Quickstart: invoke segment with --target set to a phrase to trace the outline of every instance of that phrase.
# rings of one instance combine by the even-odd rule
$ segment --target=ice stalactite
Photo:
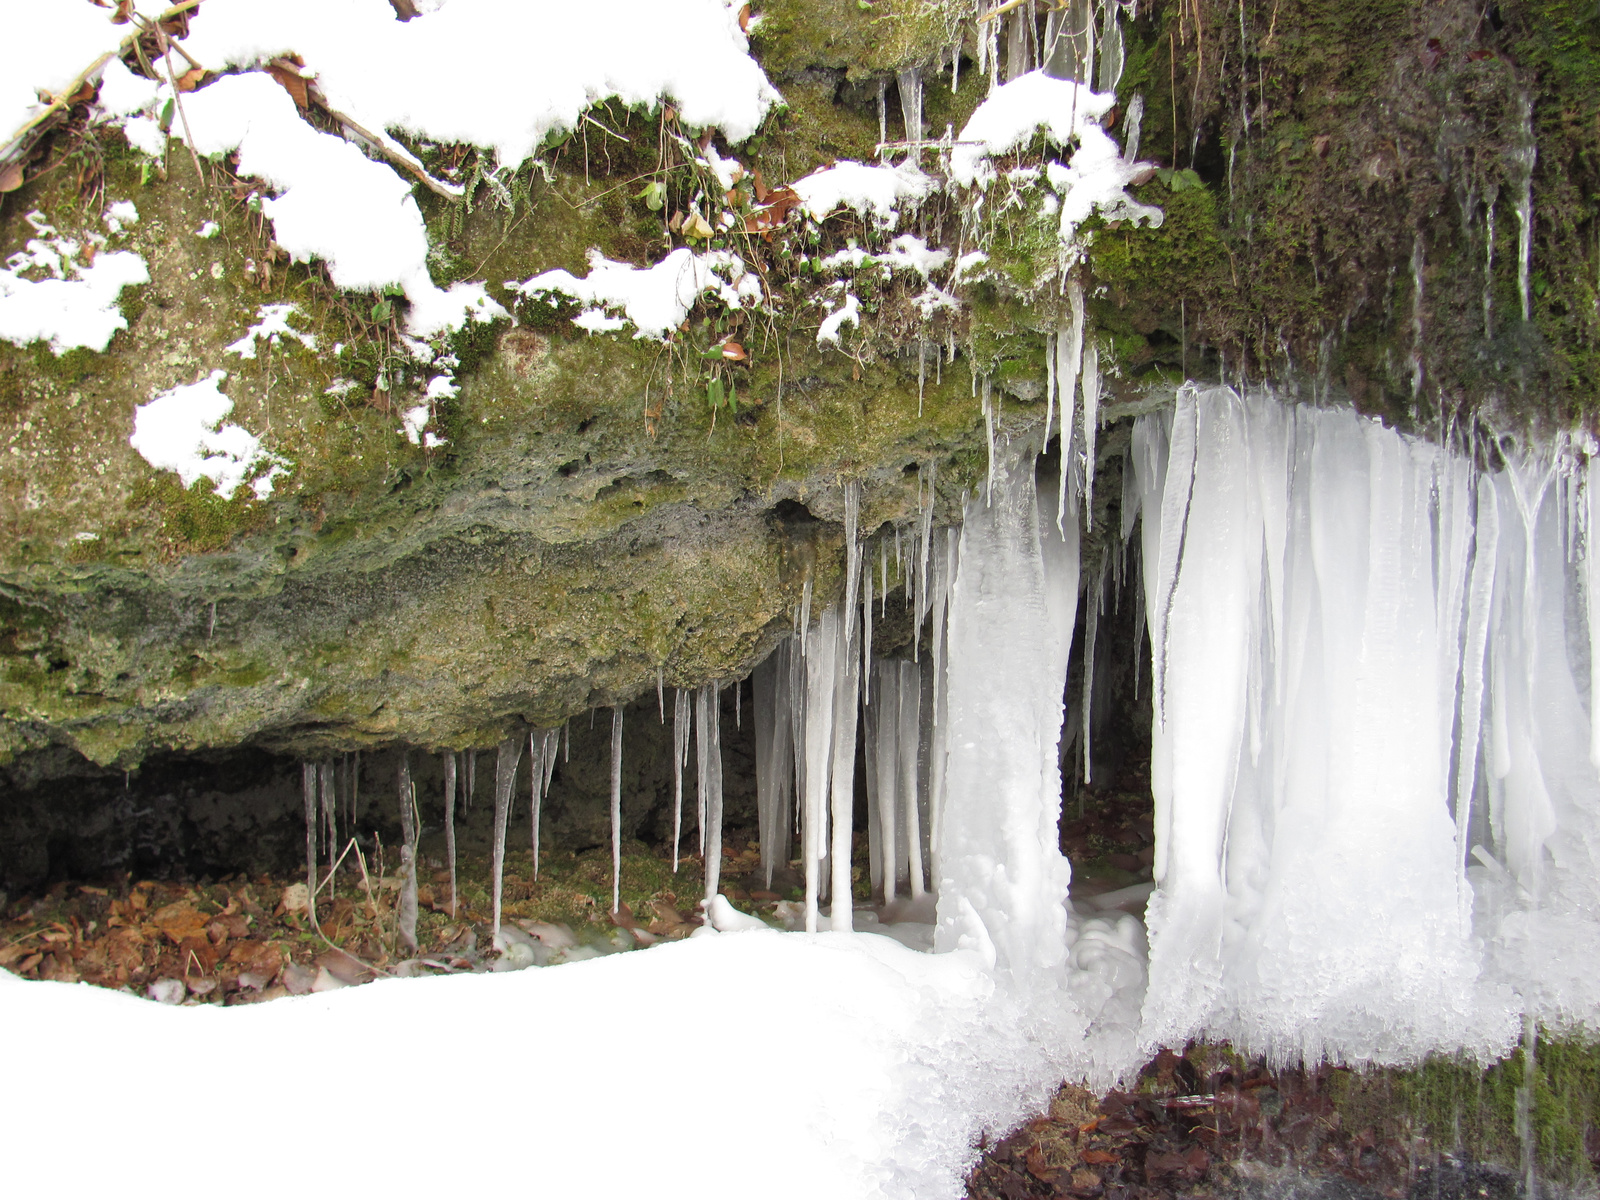
[[[1099,618],[1103,611],[1106,560],[1103,556],[1085,591],[1085,634],[1082,657],[1083,667],[1081,701],[1080,705],[1083,778],[1085,784],[1092,784],[1092,719]]]
[[[686,689],[678,688],[675,692],[673,739],[674,814],[673,821],[673,848],[672,857],[674,874],[679,869],[683,807],[683,775],[687,762],[692,719],[690,694]]]
[[[699,807],[702,814],[702,848],[705,882],[704,896],[708,903],[718,895],[722,853],[723,785],[720,737],[720,684],[712,683],[700,688],[696,697],[697,766]]]
[[[335,769],[331,760],[326,760],[319,766],[319,782],[320,804],[326,842],[330,864],[336,862],[338,857],[338,821],[337,816],[338,800],[335,779]]]
[[[1594,1018],[1600,1003],[1589,966],[1600,952],[1600,778],[1595,761],[1593,611],[1596,563],[1583,522],[1595,481],[1570,441],[1530,447],[1502,439],[1499,470],[1481,470],[1470,457],[1401,436],[1351,412],[1283,406],[1269,395],[1184,387],[1171,414],[1138,419],[1132,458],[1143,521],[1142,564],[1155,674],[1152,781],[1158,807],[1149,989],[1143,1038],[1151,1046],[1202,1033],[1281,1058],[1395,1061],[1442,1049],[1493,1055],[1514,1045],[1523,1011],[1560,1026]]]
[[[804,701],[804,763],[802,827],[805,886],[805,931],[816,932],[822,883],[821,870],[825,850],[834,725],[835,665],[841,619],[836,605],[827,608],[802,649],[805,678]]]
[[[455,821],[457,793],[457,759],[454,752],[446,751],[443,756],[444,795],[445,801],[444,827],[450,888],[450,913],[452,920],[456,918],[458,905],[457,852]]]
[[[1098,344],[1091,341],[1083,348],[1082,377],[1082,423],[1084,462],[1084,508],[1085,530],[1092,529],[1094,507],[1093,498],[1097,459],[1097,436],[1099,420],[1099,400],[1101,385]]]
[[[897,662],[889,661],[878,662],[876,698],[864,709],[869,810],[868,817],[870,877],[872,888],[880,890],[885,905],[894,898],[898,876],[896,827],[900,804],[898,797],[899,753],[898,742],[900,731],[898,713],[900,676]]]
[[[400,893],[396,908],[397,936],[402,946],[414,954],[418,948],[416,929],[418,915],[416,846],[418,834],[416,816],[415,790],[410,769],[409,754],[402,751],[398,769],[397,791],[401,817],[402,843],[400,848],[401,880]]]
[[[613,707],[611,740],[610,783],[610,813],[613,891],[612,915],[620,912],[621,820],[623,724],[623,710],[621,706]]]
[[[1063,967],[1066,958],[1068,865],[1059,850],[1058,824],[1061,789],[1057,751],[1063,720],[1062,700],[1077,599],[1077,522],[1062,522],[1069,534],[1041,535],[1031,452],[1021,445],[1007,445],[995,466],[997,481],[990,504],[969,503],[960,535],[960,560],[951,589],[948,636],[946,770],[939,816],[937,949],[972,948],[1003,972],[1019,977]]]
[[[858,646],[860,634],[856,627],[856,600],[860,583],[862,552],[858,537],[860,485],[853,480],[845,485],[845,532],[846,566],[845,594],[841,602],[836,660],[840,667],[835,674],[834,722],[831,773],[831,927],[836,931],[852,930],[852,902],[851,879],[855,752],[860,704],[861,668]]]
[[[516,776],[521,757],[523,740],[519,734],[505,738],[497,747],[494,789],[494,817],[492,851],[492,926],[494,939],[500,938],[505,851],[510,808]]]
[[[1067,282],[1069,313],[1066,321],[1056,334],[1054,371],[1060,396],[1059,432],[1060,440],[1060,466],[1056,512],[1058,535],[1065,537],[1064,520],[1073,473],[1073,453],[1079,383],[1083,362],[1085,311],[1082,284],[1074,277]],[[1047,428],[1045,436],[1048,442],[1049,432]]]
[[[920,143],[923,135],[923,84],[920,67],[912,67],[898,73],[899,94],[906,140],[912,143]],[[910,155],[914,162],[919,155],[914,149]]]

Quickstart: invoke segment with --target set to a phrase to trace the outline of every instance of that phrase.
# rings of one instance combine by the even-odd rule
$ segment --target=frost
[[[289,338],[299,342],[308,349],[315,350],[317,342],[314,336],[296,329],[288,323],[288,317],[297,312],[296,305],[288,303],[261,305],[257,312],[257,323],[251,326],[242,338],[226,347],[224,352],[236,354],[245,359],[254,359],[257,354],[258,343],[265,340],[270,347],[276,347],[282,339]]]
[[[266,451],[256,437],[241,426],[223,421],[233,411],[233,401],[221,393],[218,386],[228,375],[219,369],[197,383],[170,388],[136,410],[130,444],[155,469],[175,471],[186,489],[202,478],[212,481],[216,495],[230,499],[241,484],[248,482],[258,500],[271,495],[276,477],[288,473],[285,460]]]
[[[594,249],[589,252],[590,273],[583,280],[562,269],[550,270],[521,283],[508,282],[507,286],[528,297],[563,295],[589,307],[573,323],[591,332],[611,332],[631,323],[636,329],[635,337],[663,340],[682,323],[697,300],[708,293],[730,309],[757,305],[763,297],[759,277],[747,272],[742,258],[725,250],[699,253],[680,247],[651,268],[610,261]]]

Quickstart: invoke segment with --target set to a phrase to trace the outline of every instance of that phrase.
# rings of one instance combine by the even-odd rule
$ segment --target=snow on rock
[[[590,273],[581,280],[562,268],[548,271],[522,282],[509,281],[506,286],[528,297],[565,296],[589,307],[572,322],[591,332],[611,332],[633,324],[637,338],[664,339],[681,324],[700,296],[709,294],[731,309],[758,305],[763,296],[759,278],[747,270],[740,256],[726,251],[695,252],[681,247],[650,268],[607,260],[597,249],[589,252]]]
[[[187,49],[209,67],[252,66],[281,53],[300,53],[333,107],[349,114],[370,130],[399,129],[432,140],[493,148],[502,166],[517,166],[535,153],[547,135],[577,128],[586,109],[611,99],[640,108],[670,99],[687,125],[717,128],[735,143],[750,136],[781,97],[751,57],[734,8],[720,0],[616,0],[603,10],[559,0],[455,0],[408,22],[397,22],[390,6],[371,0],[277,0],[269,5],[213,0],[192,23]]]
[[[335,286],[352,290],[374,290],[399,284],[412,304],[407,328],[422,338],[469,321],[505,315],[480,284],[457,284],[445,292],[433,284],[427,268],[428,234],[407,182],[390,167],[367,158],[355,145],[317,130],[302,120],[288,94],[266,73],[248,73],[223,79],[185,97],[187,124],[199,153],[209,155],[238,149],[240,174],[264,178],[282,193],[263,202],[263,211],[273,222],[276,241],[297,260],[324,259]]]
[[[258,439],[241,426],[223,421],[233,410],[233,401],[221,393],[218,386],[228,375],[219,370],[195,383],[172,388],[136,410],[130,445],[156,469],[176,471],[186,489],[202,478],[212,481],[217,495],[230,499],[240,485],[249,482],[258,500],[271,494],[276,476],[287,473],[285,461],[265,450]]]
[[[897,222],[901,203],[919,204],[936,190],[937,182],[909,161],[898,166],[872,166],[845,160],[806,176],[790,185],[801,200],[804,211],[814,220],[819,221],[840,208],[849,208],[864,217],[870,216],[881,228],[890,228]]]
[[[114,202],[109,206],[103,215],[103,220],[113,235],[121,233],[125,227],[138,222],[139,216],[136,206],[130,201],[123,200]]]
[[[77,261],[85,249],[79,241],[63,236],[36,210],[25,215],[37,234],[0,269],[0,337],[19,346],[43,340],[57,356],[75,347],[104,351],[117,331],[128,326],[117,304],[123,288],[150,282],[144,258],[127,250],[94,254],[86,267]],[[115,213],[137,215],[129,202],[118,202],[107,212],[108,224]],[[105,243],[102,235],[91,235],[90,251]]]
[[[98,107],[110,116],[125,117],[147,112],[154,105],[161,86],[159,82],[135,74],[119,59],[111,59],[102,72],[97,102]]]
[[[829,343],[838,344],[842,328],[846,323],[859,326],[860,305],[857,296],[847,292],[842,303],[827,315],[819,328],[816,341],[819,348]]]
[[[1050,163],[1045,177],[1060,196],[1060,239],[1064,248],[1076,246],[1077,228],[1096,211],[1109,220],[1127,220],[1159,227],[1164,217],[1160,209],[1134,201],[1124,189],[1145,168],[1140,164],[1125,161],[1117,144],[1099,123],[1117,102],[1114,94],[1093,92],[1087,85],[1056,79],[1036,70],[999,87],[978,107],[963,129],[951,155],[951,178],[963,185],[987,188],[997,175],[991,159],[1026,145],[1040,129],[1055,145],[1077,144],[1067,164]]]
[[[315,336],[294,328],[288,322],[289,317],[297,312],[297,306],[291,303],[259,305],[257,313],[257,322],[248,329],[243,337],[225,348],[226,353],[236,354],[245,359],[254,359],[257,354],[258,345],[262,340],[275,348],[284,337],[298,341],[308,349],[315,350],[317,344]]]
[[[695,939],[543,970],[386,981],[256,1005],[171,1007],[100,988],[19,980],[0,970],[0,1020],[30,1033],[9,1049],[9,1069],[30,1085],[0,1098],[0,1115],[14,1143],[31,1147],[8,1175],[18,1195],[59,1190],[59,1161],[77,1143],[59,1117],[97,1083],[137,1077],[151,1095],[180,1094],[217,1062],[297,1062],[307,1045],[403,1045],[420,1029],[448,1027],[467,1011],[482,1028],[534,1032],[536,1087],[502,1054],[456,1054],[447,1063],[453,1091],[472,1098],[483,1144],[523,1148],[474,1167],[479,1186],[492,1194],[526,1190],[533,1162],[540,1195],[636,1196],[641,1178],[665,1200],[739,1195],[755,1181],[775,1200],[886,1198],[957,1200],[980,1133],[1004,1130],[1040,1108],[1060,1080],[1068,1039],[1030,1040],[1056,1031],[1028,1018],[968,954],[920,955],[884,937],[753,932]],[[392,1141],[393,1112],[383,1104],[354,1104],[341,1114],[341,1139],[312,1139],[297,1152],[296,1171],[324,1195],[371,1190],[371,1165],[346,1147]],[[709,1135],[621,1139],[600,1115],[615,1110],[620,1096],[700,1114]],[[769,1062],[782,1071],[782,1092],[769,1104],[729,1103],[725,1072],[685,1068],[684,1046],[704,1057]],[[383,1181],[386,1195],[431,1198],[461,1190],[461,1158],[448,1154],[422,1154]],[[304,1107],[305,1078],[296,1071],[266,1071],[252,1084],[262,1111],[289,1113]],[[148,1150],[148,1130],[138,1122],[105,1122],[95,1132],[106,1161],[133,1161]],[[237,1173],[237,1148],[224,1139],[199,1139],[185,1152],[196,1177]],[[119,1188],[132,1197],[164,1195],[171,1183],[132,1175]],[[651,996],[653,1026],[672,1036],[637,1029],[638,997]],[[247,1196],[281,1188],[263,1178],[243,1185]],[[578,1027],[608,1033],[597,1037],[551,1036]]]

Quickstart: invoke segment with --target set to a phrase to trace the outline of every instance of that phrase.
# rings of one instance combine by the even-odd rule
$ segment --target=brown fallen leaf
[[[1025,1156],[1025,1162],[1028,1172],[1036,1178],[1045,1183],[1054,1183],[1058,1176],[1058,1171],[1049,1165],[1042,1148],[1037,1144],[1029,1148]]]
[[[268,64],[266,70],[288,93],[294,101],[298,109],[303,112],[309,108],[308,81],[300,75],[297,65],[283,59],[276,59]]]
[[[200,912],[189,902],[179,901],[162,907],[150,915],[149,922],[174,943],[180,944],[189,939],[202,938],[210,918]]]
[[[1111,1165],[1119,1161],[1119,1157],[1113,1153],[1097,1149],[1088,1149],[1081,1152],[1080,1157],[1084,1163],[1096,1165]]]
[[[207,73],[205,69],[200,67],[195,67],[181,75],[176,80],[178,93],[182,93],[194,91]]]
[[[0,167],[0,194],[12,192],[21,187],[24,181],[24,168],[20,162],[12,162]]]

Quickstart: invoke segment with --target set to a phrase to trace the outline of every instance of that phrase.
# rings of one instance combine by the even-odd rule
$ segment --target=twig
[[[99,70],[116,54],[112,50],[99,57],[60,92],[44,110],[23,124],[0,148],[0,158],[6,157],[26,135],[68,104],[71,97],[77,93],[94,73]]]
[[[323,104],[330,116],[369,142],[381,155],[415,175],[423,185],[441,197],[451,201],[461,199],[465,191],[463,187],[453,187],[435,178],[414,158],[386,136],[374,134],[348,115]]]
[[[355,847],[362,873],[365,888],[368,898],[371,918],[375,921],[380,920],[364,856],[357,844]],[[355,845],[355,841],[353,837],[350,842]]]
[[[189,150],[201,186],[206,187],[206,180],[194,142],[176,78],[172,68],[170,57],[172,42],[157,23],[154,28],[163,51],[163,61],[173,92],[174,101],[184,128],[186,144]]]

